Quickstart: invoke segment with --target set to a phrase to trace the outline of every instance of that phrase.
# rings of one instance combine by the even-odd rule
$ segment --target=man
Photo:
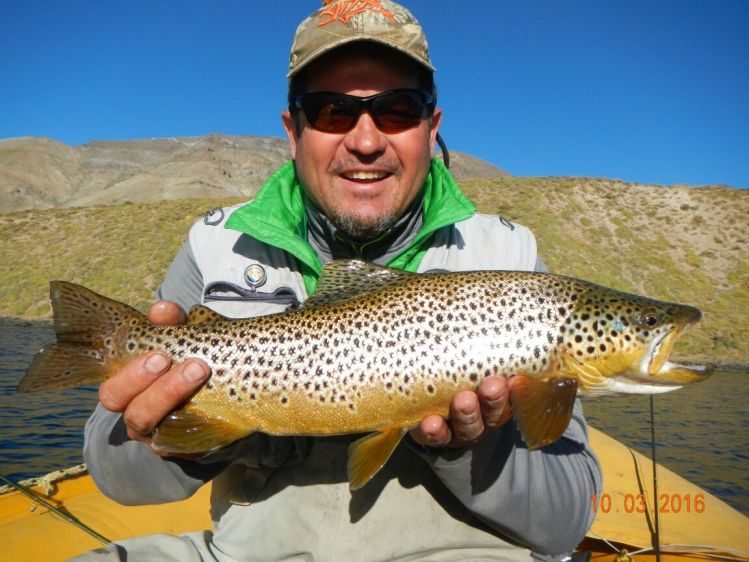
[[[590,496],[600,490],[600,468],[590,448],[579,403],[564,437],[550,446],[529,453],[509,417],[508,388],[504,378],[487,378],[475,392],[462,392],[453,399],[449,423],[437,416],[425,418],[372,481],[352,494],[346,477],[346,450],[351,438],[277,438],[256,434],[200,458],[159,457],[149,449],[150,437],[158,422],[211,376],[206,364],[197,359],[174,365],[159,351],[135,359],[100,387],[100,405],[87,424],[85,455],[91,474],[105,494],[123,503],[136,504],[172,501],[187,497],[206,481],[213,479],[212,508],[215,532],[139,538],[99,554],[115,558],[127,550],[127,559],[222,560],[404,560],[529,559],[531,553],[560,556],[570,553],[593,522]],[[392,2],[339,0],[325,5],[300,25],[294,39],[289,70],[289,108],[281,114],[293,159],[275,173],[251,203],[212,213],[193,227],[188,240],[172,264],[149,316],[155,323],[183,323],[185,310],[200,302],[231,318],[281,312],[312,294],[323,264],[335,258],[355,257],[411,271],[542,268],[532,235],[523,227],[476,213],[440,161],[431,158],[443,113],[435,105],[431,63],[422,29],[407,9]]]

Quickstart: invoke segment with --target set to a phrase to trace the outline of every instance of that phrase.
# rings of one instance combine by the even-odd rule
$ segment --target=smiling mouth
[[[382,171],[354,171],[352,172],[346,172],[341,175],[348,180],[354,181],[365,182],[379,181],[391,175],[390,173]]]

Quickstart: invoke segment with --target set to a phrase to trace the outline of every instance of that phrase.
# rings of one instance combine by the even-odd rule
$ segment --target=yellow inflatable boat
[[[658,498],[653,495],[651,461],[603,433],[591,428],[592,445],[602,462],[604,471],[604,489],[599,497],[591,498],[597,514],[594,524],[579,550],[589,552],[592,560],[655,559],[655,522],[657,509],[660,560],[698,560],[715,559],[749,561],[749,518],[709,493],[661,466],[657,468]],[[205,486],[191,498],[177,504],[130,507],[120,505],[104,497],[82,467],[59,475],[52,474],[26,490],[11,489],[0,495],[0,559],[9,562],[52,562],[65,560],[77,554],[102,546],[107,539],[113,541],[151,533],[179,533],[210,528],[209,503],[210,485]]]

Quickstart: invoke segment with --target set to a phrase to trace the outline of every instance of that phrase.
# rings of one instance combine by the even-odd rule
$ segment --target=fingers
[[[184,324],[187,320],[187,316],[184,310],[176,303],[164,300],[155,302],[150,308],[147,317],[151,323],[159,325],[169,325]]]
[[[113,376],[100,384],[99,391],[99,400],[106,409],[116,412],[123,412],[131,401],[138,395],[149,387],[154,381],[168,370],[171,365],[171,359],[163,353],[158,351],[154,351],[138,357],[127,363]]]
[[[207,364],[201,360],[192,359],[174,367],[158,378],[144,390],[131,399],[123,413],[123,418],[130,438],[145,441],[150,441],[150,437],[158,423],[168,414],[189,398],[196,392],[209,376],[210,370]]]
[[[481,405],[477,394],[469,391],[463,391],[454,397],[451,404],[450,417],[453,433],[453,438],[449,446],[464,446],[478,440],[483,433],[485,428],[482,416]]]
[[[511,419],[511,410],[509,406],[509,388],[505,377],[488,377],[482,381],[476,392],[464,391],[457,394],[451,402],[449,423],[440,416],[430,416],[424,419],[418,428],[411,431],[411,438],[419,444],[435,447],[459,447],[468,445],[480,439],[488,429],[500,426]]]
[[[418,427],[410,431],[411,438],[419,444],[431,447],[440,447],[447,446],[450,442],[452,438],[452,434],[447,422],[440,416],[436,415],[432,415],[425,418]]]
[[[509,385],[506,378],[493,376],[484,379],[477,390],[477,394],[479,399],[483,420],[486,427],[498,427],[510,420],[512,414],[509,400],[510,392]]]

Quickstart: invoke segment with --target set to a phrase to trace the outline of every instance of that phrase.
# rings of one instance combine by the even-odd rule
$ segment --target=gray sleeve
[[[534,269],[535,272],[548,273],[549,273],[549,271],[546,265],[540,256],[537,255],[536,259],[536,263]]]
[[[537,553],[556,555],[572,551],[582,539],[591,526],[593,519],[591,496],[600,493],[602,478],[600,464],[588,443],[587,428],[579,401],[577,399],[570,424],[561,438],[555,443],[534,451],[528,451],[513,421],[490,434],[455,459],[440,455],[422,455],[432,467],[435,473],[452,493],[477,517],[505,536],[529,547]]]
[[[160,457],[154,454],[146,444],[128,439],[121,415],[104,409],[100,404],[85,424],[83,456],[90,474],[99,488],[107,497],[126,505],[156,504],[180,500],[191,496],[199,487],[219,473],[226,466],[222,463],[204,464],[192,461]]]
[[[172,262],[162,283],[158,289],[156,297],[160,300],[167,300],[177,303],[186,311],[198,304],[202,304],[203,284],[203,277],[194,256],[189,240],[182,246]]]

